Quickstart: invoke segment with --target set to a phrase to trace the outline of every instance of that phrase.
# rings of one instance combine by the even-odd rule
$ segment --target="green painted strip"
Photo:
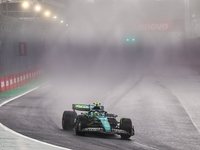
[[[48,81],[43,78],[40,78],[27,84],[17,89],[8,91],[1,93],[0,94],[0,99],[14,97],[24,93],[43,84]]]

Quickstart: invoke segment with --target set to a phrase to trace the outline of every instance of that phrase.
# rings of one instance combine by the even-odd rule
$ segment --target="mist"
[[[63,27],[53,27],[51,35],[53,35],[48,45],[48,49],[43,57],[44,68],[50,77],[56,93],[67,103],[72,102],[81,103],[98,101],[101,102],[106,94],[112,89],[119,85],[127,79],[136,75],[144,75],[157,76],[164,75],[165,71],[170,68],[174,74],[178,71],[180,67],[187,67],[194,63],[193,56],[188,57],[187,49],[185,43],[184,32],[180,29],[184,26],[183,22],[178,24],[171,21],[169,24],[170,31],[158,29],[155,31],[147,28],[151,22],[161,28],[170,19],[184,19],[183,3],[179,2],[170,2],[174,4],[180,3],[179,8],[175,10],[168,2],[168,6],[164,1],[153,1],[152,3],[144,1],[130,1],[94,1],[90,3],[75,1],[68,1],[66,4],[66,14],[67,26]],[[162,10],[172,9],[171,12]],[[140,20],[148,20],[146,23]],[[160,22],[154,20],[162,20]],[[131,41],[133,37],[135,41]]]

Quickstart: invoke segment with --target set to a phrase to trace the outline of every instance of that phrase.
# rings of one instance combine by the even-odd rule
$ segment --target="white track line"
[[[0,123],[0,127],[1,127],[5,130],[11,133],[26,139],[39,143],[45,145],[56,148],[63,150],[70,150],[72,149],[65,148],[51,144],[37,140],[26,136],[16,132],[3,125],[4,124]],[[18,98],[23,96],[33,91],[38,89],[38,88],[41,86],[37,87],[27,92],[15,97],[8,100],[0,104],[0,108],[1,107],[6,104],[17,99]]]
[[[37,87],[27,92],[17,96],[6,101],[0,104],[0,108],[1,107],[6,104],[14,100],[27,94],[33,91],[38,89],[40,87]]]

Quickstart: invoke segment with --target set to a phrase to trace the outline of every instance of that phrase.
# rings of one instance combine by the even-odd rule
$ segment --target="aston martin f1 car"
[[[62,118],[62,126],[64,130],[69,130],[74,129],[75,133],[78,135],[84,135],[85,133],[89,133],[93,132],[107,134],[116,134],[120,135],[122,139],[128,139],[132,136],[134,135],[134,126],[133,128],[131,119],[122,117],[119,122],[116,119],[117,115],[113,114],[110,114],[105,111],[104,110],[104,106],[101,106],[100,103],[94,103],[94,105],[78,104],[72,104],[72,107],[73,111],[64,111]],[[86,113],[82,113],[78,116],[76,110],[81,111],[87,111]]]

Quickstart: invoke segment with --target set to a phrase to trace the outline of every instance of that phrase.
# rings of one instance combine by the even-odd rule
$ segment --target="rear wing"
[[[72,109],[74,110],[85,111],[89,111],[91,110],[96,106],[94,105],[80,104],[79,104],[72,104]],[[104,110],[104,106],[99,106],[100,108],[100,110]]]

